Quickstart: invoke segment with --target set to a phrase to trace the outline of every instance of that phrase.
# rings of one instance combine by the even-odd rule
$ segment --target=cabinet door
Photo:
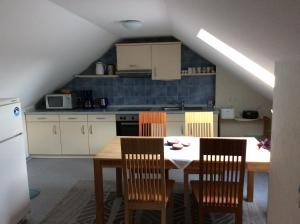
[[[60,132],[60,129],[59,122],[27,122],[27,132],[29,151],[30,154],[38,154],[51,155],[55,154],[60,155],[61,153]]]
[[[115,122],[90,122],[89,125],[89,140],[90,154],[95,154],[98,152],[107,144],[116,136],[116,126]]]
[[[87,122],[61,122],[61,138],[62,150],[62,154],[83,155],[89,155],[88,138]]]
[[[117,69],[121,71],[124,70],[143,70],[145,69],[150,70],[151,68],[151,45],[147,44],[148,45],[144,45],[140,44],[141,45],[117,45]]]
[[[152,47],[152,79],[155,80],[167,80],[180,79],[181,77],[181,45],[182,44],[178,43],[170,44],[153,44]]]

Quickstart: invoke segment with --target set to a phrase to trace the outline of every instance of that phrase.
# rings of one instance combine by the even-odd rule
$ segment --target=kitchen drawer
[[[180,114],[167,114],[167,122],[184,122],[184,113]]]
[[[59,115],[46,115],[43,114],[39,115],[26,115],[26,121],[29,122],[48,122],[57,121],[58,123],[59,119]]]
[[[116,119],[115,120],[115,115],[88,115],[88,121],[91,122],[106,122],[110,121],[114,122]]]
[[[76,121],[74,122],[79,121],[87,121],[87,115],[60,115],[60,121],[63,122],[71,122]]]

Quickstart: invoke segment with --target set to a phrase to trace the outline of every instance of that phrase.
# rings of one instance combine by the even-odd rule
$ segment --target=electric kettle
[[[96,74],[99,75],[104,75],[105,71],[106,64],[105,66],[105,64],[101,62],[97,62],[96,65]]]

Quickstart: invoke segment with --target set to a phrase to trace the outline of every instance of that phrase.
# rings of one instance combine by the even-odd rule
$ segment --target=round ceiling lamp
[[[141,28],[143,24],[142,23],[141,21],[137,20],[123,20],[119,22],[127,29],[130,30],[134,31],[132,30],[137,30]]]

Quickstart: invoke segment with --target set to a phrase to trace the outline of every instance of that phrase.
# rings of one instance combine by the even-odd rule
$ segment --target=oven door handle
[[[131,123],[129,122],[124,122],[120,123],[121,126],[126,125],[135,126],[139,124],[138,122]]]

